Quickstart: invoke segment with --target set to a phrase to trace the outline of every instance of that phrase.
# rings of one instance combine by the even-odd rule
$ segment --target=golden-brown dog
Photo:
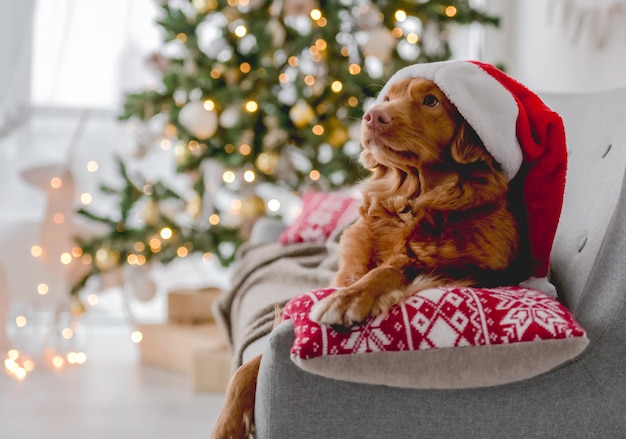
[[[348,228],[341,237],[342,259],[334,284],[339,289],[312,308],[311,318],[321,324],[351,326],[386,311],[407,296],[422,289],[449,284],[462,285],[483,285],[519,282],[524,274],[508,270],[518,251],[518,224],[508,207],[508,184],[498,165],[487,152],[476,134],[437,86],[431,81],[419,78],[401,80],[391,86],[383,100],[363,116],[361,164],[373,170],[363,187],[364,200],[358,221]],[[254,392],[261,358],[257,357],[237,370],[228,388],[225,405],[213,434],[214,439],[247,437],[250,432],[254,406]]]
[[[373,170],[363,189],[364,199],[359,220],[341,235],[342,262],[334,283],[338,290],[314,306],[310,317],[319,323],[331,325],[350,326],[387,311],[406,296],[422,289],[445,285],[484,285],[501,282],[516,256],[518,247],[518,229],[516,220],[508,207],[508,184],[505,177],[474,131],[464,120],[453,105],[433,82],[422,78],[409,78],[393,84],[382,102],[370,109],[363,117],[361,141],[364,148],[360,157],[362,163]]]

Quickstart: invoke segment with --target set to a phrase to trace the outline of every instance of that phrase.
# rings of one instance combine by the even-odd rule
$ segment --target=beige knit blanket
[[[232,279],[232,288],[216,301],[213,308],[216,320],[223,330],[233,354],[233,369],[241,365],[243,352],[249,344],[272,331],[276,305],[283,307],[292,298],[315,289],[327,287],[336,273],[339,254],[338,238],[341,232],[339,229],[330,239],[323,243],[309,243],[282,245],[278,243],[260,244],[245,244],[239,249]]]

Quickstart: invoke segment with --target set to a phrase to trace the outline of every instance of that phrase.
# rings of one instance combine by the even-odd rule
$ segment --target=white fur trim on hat
[[[377,98],[377,103],[381,102],[392,84],[403,79],[419,77],[432,80],[450,100],[475,131],[483,142],[487,150],[501,166],[506,177],[510,181],[515,177],[523,161],[523,153],[517,138],[516,127],[519,110],[517,102],[511,93],[496,79],[477,65],[466,61],[455,60],[412,65],[405,67],[394,74],[383,88]]]

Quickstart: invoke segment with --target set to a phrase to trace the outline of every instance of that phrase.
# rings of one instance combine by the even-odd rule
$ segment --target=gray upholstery
[[[458,390],[414,390],[341,382],[303,372],[290,361],[289,353],[294,337],[292,324],[286,321],[272,332],[264,352],[257,389],[256,417],[257,438],[482,438],[626,438],[626,237],[626,187],[624,178],[626,165],[626,88],[614,91],[587,95],[544,95],[545,102],[563,116],[566,128],[570,158],[564,207],[552,255],[553,280],[557,287],[560,299],[571,309],[579,322],[588,332],[591,344],[580,357],[540,376],[516,383],[494,387]]]

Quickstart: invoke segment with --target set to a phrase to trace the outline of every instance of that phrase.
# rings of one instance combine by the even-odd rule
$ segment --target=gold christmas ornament
[[[333,128],[327,139],[329,144],[333,147],[337,148],[342,146],[348,141],[349,137],[348,132],[346,128],[342,126],[340,126]]]
[[[241,206],[241,215],[245,220],[253,219],[264,216],[266,212],[265,207],[265,201],[256,194],[252,193],[247,195],[242,199]]]
[[[174,153],[176,161],[177,166],[181,167],[185,165],[192,157],[192,153],[185,143],[179,141],[174,148]]]
[[[292,121],[297,128],[302,128],[310,124],[313,119],[315,114],[312,108],[304,101],[299,101],[289,110],[289,116]]]
[[[109,247],[102,247],[97,250],[95,255],[94,262],[99,271],[106,271],[110,270],[114,268],[118,265],[120,256],[118,251],[114,250]]]
[[[185,210],[189,215],[196,219],[198,218],[201,212],[202,205],[202,201],[201,197],[197,194],[195,196],[188,201]]]
[[[158,221],[160,216],[158,206],[156,202],[150,200],[145,206],[142,213],[143,218],[146,225],[155,225]]]
[[[259,170],[267,175],[270,175],[274,173],[277,167],[279,162],[279,157],[277,153],[271,152],[262,152],[257,158],[255,162],[256,166]]]
[[[71,302],[70,307],[70,313],[75,316],[79,316],[83,314],[86,310],[86,307],[80,299],[76,299]]]

